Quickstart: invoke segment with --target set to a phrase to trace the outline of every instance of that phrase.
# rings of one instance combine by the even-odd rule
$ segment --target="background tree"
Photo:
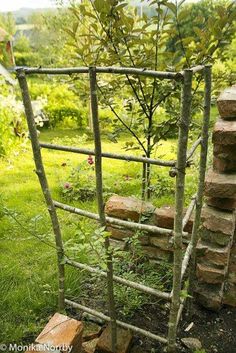
[[[12,13],[11,12],[5,13],[7,14],[0,13],[0,27],[4,28],[8,33],[9,35],[13,36],[15,34],[16,30],[16,25],[14,17]]]
[[[26,28],[28,25],[29,29],[24,32],[19,28],[14,44],[14,49],[17,66],[46,66],[48,67],[53,66],[68,65],[69,53],[71,54],[71,47],[69,48],[66,44],[66,35],[62,28],[68,26],[67,17],[68,19],[68,13],[66,9],[60,10],[53,11],[49,10],[45,11],[39,11],[28,14]]]

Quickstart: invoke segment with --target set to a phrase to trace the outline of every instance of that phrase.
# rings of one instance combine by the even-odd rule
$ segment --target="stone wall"
[[[205,182],[205,192],[207,205],[204,210],[204,218],[200,233],[201,238],[198,244],[197,251],[197,267],[196,271],[197,281],[196,292],[198,300],[205,306],[214,309],[219,309],[224,304],[236,306],[236,258],[235,225],[236,189],[236,87],[232,87],[222,92],[217,102],[220,115],[214,127],[212,138],[213,146],[213,167],[208,171]]]
[[[208,171],[205,182],[205,189],[206,203],[202,210],[202,221],[197,248],[196,281],[195,291],[198,301],[206,307],[215,310],[219,310],[223,304],[236,305],[236,252],[235,229],[236,185],[236,87],[232,87],[221,94],[218,100],[218,108],[221,116],[216,123],[213,132],[213,167]],[[173,230],[175,209],[172,207],[155,208],[151,203],[144,202],[132,197],[124,197],[113,195],[106,204],[106,214],[117,218],[154,225]],[[139,238],[144,252],[151,261],[158,261],[162,260],[171,261],[173,257],[173,242],[171,236],[141,232]],[[115,245],[124,249],[127,244],[126,240],[134,236],[134,232],[123,228],[110,226],[111,237]],[[193,222],[192,216],[184,230],[191,234]],[[184,249],[189,240],[190,235],[183,237]]]

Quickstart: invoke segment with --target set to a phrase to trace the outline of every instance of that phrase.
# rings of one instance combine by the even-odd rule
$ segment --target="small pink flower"
[[[94,163],[94,162],[93,158],[90,154],[87,160],[87,161],[89,165],[93,165]]]
[[[67,189],[71,188],[71,184],[68,182],[67,181],[64,185],[64,188]]]

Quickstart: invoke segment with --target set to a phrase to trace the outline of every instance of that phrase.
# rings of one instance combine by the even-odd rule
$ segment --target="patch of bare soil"
[[[195,304],[192,317],[189,317],[185,314],[180,324],[178,334],[179,338],[178,343],[178,352],[188,353],[193,352],[182,345],[181,338],[188,337],[198,338],[202,344],[202,348],[208,353],[236,353],[236,309],[234,308],[225,307],[218,313],[207,310]],[[163,309],[151,305],[147,305],[134,314],[132,321],[135,325],[144,327],[153,332],[161,335],[166,334],[167,328],[166,321],[167,323],[168,318]],[[165,352],[163,345],[152,341],[146,338],[139,337],[134,341],[134,345],[132,349],[132,353],[158,353]],[[193,322],[192,328],[187,332],[184,330]]]
[[[181,342],[181,338],[191,337],[196,338],[202,342],[202,352],[211,353],[236,353],[236,308],[225,307],[218,313],[206,310],[198,305],[194,305],[192,317],[188,317],[185,313],[181,322],[180,321],[178,336],[178,353],[192,353],[193,351],[185,347]],[[142,306],[139,310],[136,310],[133,316],[125,321],[142,328],[148,330],[161,336],[167,336],[167,326],[169,309],[164,306],[166,305],[160,304],[150,304]],[[134,336],[131,353],[165,353],[165,346],[162,344],[142,336]],[[74,316],[81,319],[81,315],[80,317],[73,312]],[[107,324],[99,322],[99,325],[104,326]],[[189,326],[191,327],[189,331],[185,331]]]

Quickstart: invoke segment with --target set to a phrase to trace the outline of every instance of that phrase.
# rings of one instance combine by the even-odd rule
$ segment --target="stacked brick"
[[[215,310],[219,310],[223,304],[236,306],[236,256],[235,223],[236,201],[236,85],[222,92],[217,102],[220,115],[214,127],[213,134],[213,165],[206,175],[205,188],[206,203],[202,211],[202,224],[200,232],[200,240],[197,247],[196,284],[196,292],[198,301],[208,308]],[[106,210],[107,215],[125,220],[150,224],[164,228],[173,229],[174,217],[174,208],[168,207],[156,208],[152,205],[133,198],[114,196],[107,201]],[[144,252],[151,260],[172,260],[173,246],[170,237],[166,235],[146,233],[142,233],[139,238]],[[133,231],[113,226],[109,228],[114,242],[124,248],[126,243],[125,239],[134,237]],[[185,230],[191,233],[192,221],[191,219]],[[186,244],[190,239],[184,239]]]
[[[142,201],[133,197],[123,197],[116,195],[114,195],[107,201],[105,211],[108,216],[119,218],[119,219],[153,225],[172,230],[174,225],[174,217],[175,211],[173,207],[166,206],[160,208],[156,208],[150,203]],[[171,261],[173,257],[173,243],[170,235],[165,235],[157,233],[140,232],[139,236],[139,240],[142,246],[143,253],[152,261],[159,262],[163,260],[167,261]],[[129,243],[126,241],[134,236],[135,232],[119,227],[111,226],[107,229],[111,232],[112,243],[121,249],[125,249]],[[193,223],[192,217],[184,229],[187,232],[191,232]],[[187,243],[188,239],[187,238],[183,240]]]
[[[217,101],[218,109],[220,114],[213,131],[213,168],[208,172],[205,182],[205,193],[207,205],[203,208],[202,217],[201,239],[198,245],[196,274],[198,280],[196,291],[199,301],[205,306],[212,309],[217,310],[224,304],[236,306],[236,277],[235,273],[236,267],[235,219],[236,197],[236,86],[224,90]]]

